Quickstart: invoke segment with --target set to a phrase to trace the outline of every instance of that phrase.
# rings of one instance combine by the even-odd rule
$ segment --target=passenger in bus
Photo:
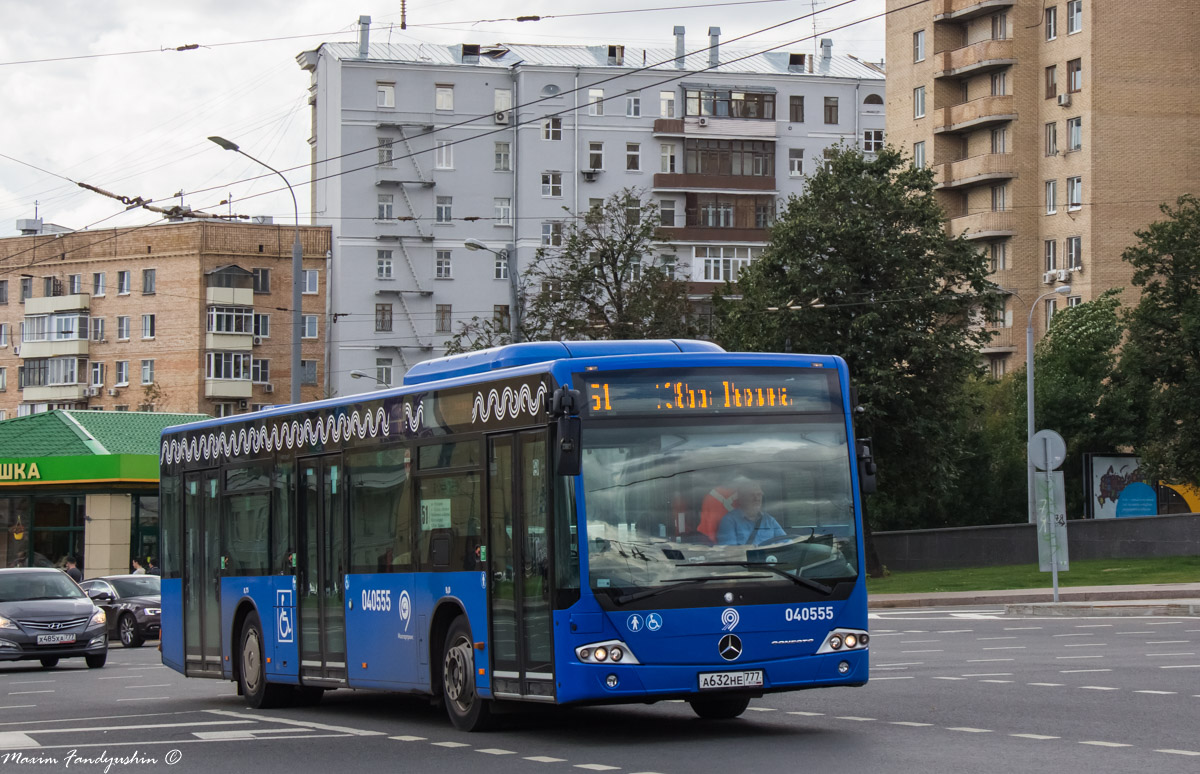
[[[734,482],[736,508],[725,515],[720,522],[717,535],[717,543],[723,545],[760,545],[774,539],[786,537],[786,533],[778,522],[769,514],[762,511],[764,494],[761,485],[756,481],[743,477]]]

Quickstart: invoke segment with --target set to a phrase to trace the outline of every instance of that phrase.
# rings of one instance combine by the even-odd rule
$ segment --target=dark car
[[[148,639],[158,639],[160,635],[161,598],[159,577],[145,574],[129,574],[103,577],[84,581],[80,585],[93,602],[107,613],[109,635],[118,637],[124,647],[131,648],[139,647]]]
[[[63,571],[56,569],[32,568],[0,568],[0,660],[39,660],[44,668],[55,667],[61,658],[84,657],[89,668],[102,668],[106,662],[108,641],[106,613],[92,602],[76,583]]]

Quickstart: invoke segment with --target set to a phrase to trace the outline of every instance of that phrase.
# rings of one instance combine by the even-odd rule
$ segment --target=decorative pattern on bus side
[[[544,383],[538,385],[535,394],[528,384],[522,384],[517,391],[507,386],[501,391],[493,389],[487,393],[486,400],[482,391],[475,394],[472,410],[471,423],[478,421],[488,422],[494,412],[498,420],[507,413],[510,419],[517,419],[523,412],[535,418],[542,412],[548,390]]]

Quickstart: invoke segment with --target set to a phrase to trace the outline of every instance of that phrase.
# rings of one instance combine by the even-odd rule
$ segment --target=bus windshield
[[[795,418],[674,423],[592,423],[585,428],[583,472],[590,585],[598,595],[620,603],[710,582],[745,584],[799,585],[828,594],[835,580],[852,579],[858,575],[855,522],[850,473],[850,452],[843,415],[810,416]]]

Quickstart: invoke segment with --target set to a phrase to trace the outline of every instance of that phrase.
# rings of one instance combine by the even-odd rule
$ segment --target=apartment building
[[[288,402],[292,335],[291,294],[293,226],[197,221],[95,231],[42,234],[39,221],[20,221],[22,235],[0,240],[0,419],[58,409],[93,409],[230,415]],[[323,396],[327,271],[330,240],[329,228],[308,226],[301,228],[304,260],[302,367],[302,399],[313,400]]]
[[[1197,156],[1200,83],[1194,76],[1200,57],[1192,39],[1197,28],[1195,13],[1179,4],[1156,0],[1130,3],[1113,0],[937,0],[907,8],[907,0],[888,0],[887,35],[889,141],[935,169],[939,197],[948,215],[948,232],[976,240],[989,259],[995,282],[1007,292],[1006,307],[988,324],[997,334],[984,354],[995,376],[1024,362],[1024,333],[1031,314],[1036,335],[1041,336],[1056,310],[1092,299],[1110,287],[1130,288],[1131,271],[1120,256],[1136,239],[1133,232],[1160,218],[1159,205],[1195,188],[1198,178]]]
[[[405,370],[423,359],[439,356],[452,332],[473,317],[509,320],[513,309],[512,277],[529,265],[540,247],[560,244],[565,220],[625,188],[636,188],[660,207],[666,240],[655,250],[704,296],[760,254],[781,200],[804,189],[806,178],[839,142],[871,152],[883,145],[884,76],[881,67],[832,52],[832,42],[823,40],[820,53],[728,51],[720,46],[720,29],[688,41],[683,27],[675,28],[675,49],[636,49],[617,42],[592,46],[506,44],[441,46],[371,42],[368,17],[362,17],[359,43],[327,43],[296,58],[311,76],[313,219],[333,229],[334,257],[330,289],[334,309],[365,312],[341,320],[330,330],[330,390],[344,394],[365,388],[349,379],[353,371],[375,376],[370,385],[398,383]],[[466,240],[478,241],[488,249],[467,251]]]

